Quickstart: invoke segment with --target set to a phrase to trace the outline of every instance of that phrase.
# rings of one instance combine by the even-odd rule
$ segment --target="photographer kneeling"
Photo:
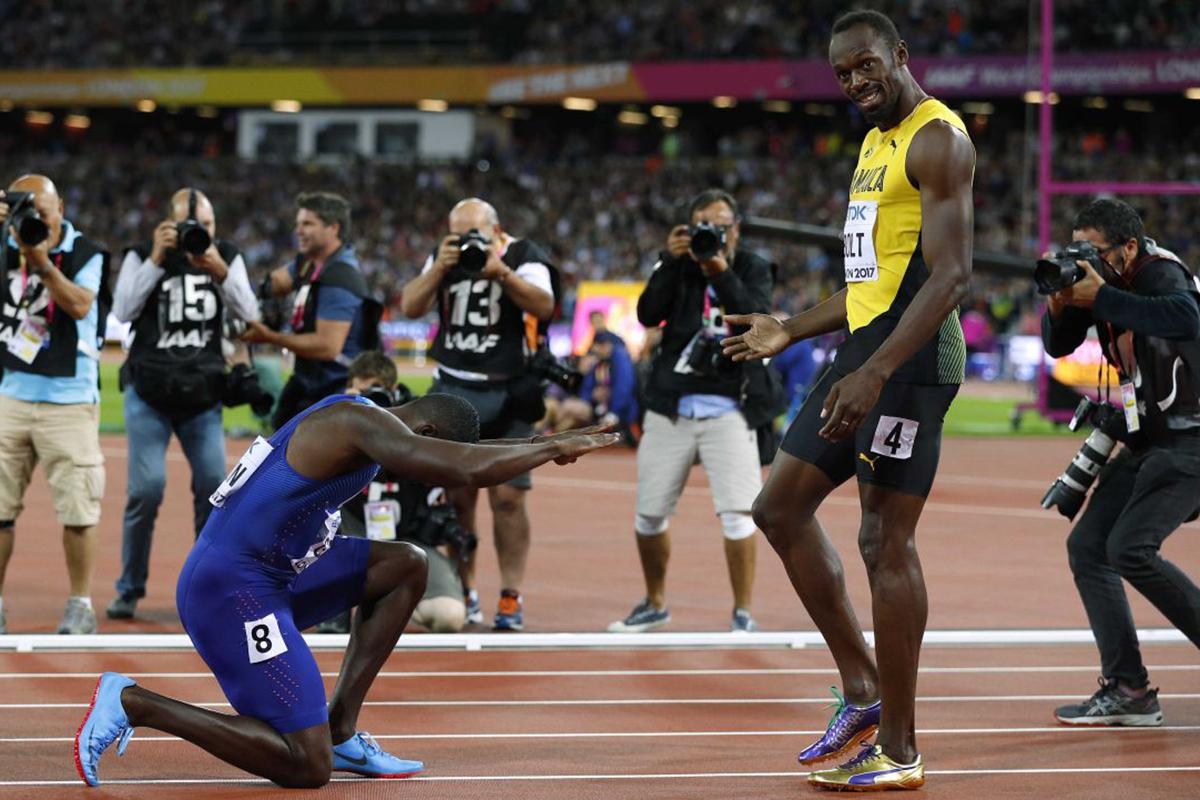
[[[129,455],[127,500],[124,513],[121,574],[116,583],[116,596],[106,610],[110,619],[132,618],[139,600],[145,596],[153,531],[166,483],[165,452],[173,432],[178,439],[191,468],[195,535],[200,533],[212,508],[209,499],[226,475],[222,401],[230,389],[242,390],[246,380],[235,372],[233,382],[227,381],[222,344],[222,319],[227,310],[233,319],[247,322],[259,319],[258,306],[242,256],[233,244],[216,238],[215,214],[209,199],[197,190],[184,187],[171,196],[169,217],[155,228],[152,241],[127,250],[114,294],[113,313],[120,321],[132,323],[129,355],[120,372]]]
[[[410,481],[396,480],[381,472],[365,491],[341,506],[341,534],[386,541],[405,541],[416,545],[425,551],[428,567],[425,591],[410,620],[434,633],[459,632],[465,624],[464,586],[460,573],[465,562],[475,548],[476,538],[463,529],[444,489]],[[359,354],[350,364],[346,393],[362,395],[381,407],[402,405],[413,398],[406,387],[397,383],[397,372],[391,359],[379,351],[371,350]],[[350,616],[348,612],[321,623],[314,630],[319,633],[345,633],[349,631]]]
[[[739,234],[737,204],[727,192],[709,189],[696,196],[689,205],[690,225],[678,225],[668,234],[667,247],[638,301],[638,320],[649,329],[666,323],[645,391],[646,414],[637,454],[636,540],[646,585],[646,597],[625,618],[609,625],[611,632],[641,632],[660,627],[671,620],[665,597],[665,575],[671,548],[667,525],[697,457],[708,474],[717,515],[724,534],[725,554],[734,597],[731,631],[753,631],[757,627],[750,610],[755,568],[755,525],[750,512],[762,485],[756,429],[782,411],[782,388],[762,363],[735,363],[722,355],[720,341],[729,334],[724,314],[769,313],[775,267],[761,257],[737,248]]]
[[[1193,642],[1200,647],[1200,587],[1159,554],[1162,542],[1184,522],[1196,516],[1200,498],[1200,286],[1182,261],[1144,236],[1142,221],[1131,206],[1113,198],[1091,202],[1074,220],[1071,245],[1066,252],[1038,263],[1039,292],[1050,295],[1042,326],[1046,350],[1054,358],[1069,355],[1086,339],[1088,328],[1095,324],[1105,358],[1119,372],[1125,424],[1104,426],[1120,437],[1125,446],[1099,473],[1096,489],[1067,540],[1070,566],[1100,652],[1102,673],[1101,687],[1088,701],[1056,709],[1057,720],[1066,724],[1157,726],[1163,722],[1156,689],[1150,688],[1122,578],[1128,581]],[[1086,492],[1088,480],[1070,478],[1077,493]],[[1085,451],[1076,459],[1097,460],[1095,451]],[[1057,483],[1045,502],[1056,500]],[[1071,517],[1077,506],[1062,508]]]

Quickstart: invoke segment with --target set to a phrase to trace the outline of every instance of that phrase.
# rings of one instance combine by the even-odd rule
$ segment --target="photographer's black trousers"
[[[1200,589],[1186,574],[1159,554],[1163,541],[1200,508],[1200,434],[1180,434],[1169,446],[1151,447],[1134,452],[1124,448],[1100,473],[1098,485],[1068,539],[1069,563],[1101,655],[1103,676],[1136,689],[1146,686],[1149,678],[1141,657],[1134,621],[1122,581],[1123,577],[1195,644],[1200,648]]]

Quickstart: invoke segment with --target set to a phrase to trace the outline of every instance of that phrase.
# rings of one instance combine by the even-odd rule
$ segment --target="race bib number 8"
[[[844,231],[844,259],[845,279],[847,283],[871,281],[878,281],[878,266],[873,238],[878,208],[877,201],[852,200],[849,204]]]
[[[273,448],[265,438],[258,436],[214,493],[209,498],[211,503],[214,507],[221,508],[232,494],[239,490],[272,452]]]
[[[276,616],[272,613],[260,619],[244,623],[249,659],[250,663],[255,664],[270,660],[289,651],[281,633]]]

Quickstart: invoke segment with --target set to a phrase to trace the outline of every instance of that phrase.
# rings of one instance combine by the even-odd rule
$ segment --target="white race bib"
[[[878,281],[878,265],[873,238],[878,209],[878,201],[853,200],[849,203],[844,232],[844,261],[845,279],[847,283],[871,281]]]
[[[272,452],[273,448],[265,438],[259,436],[254,441],[229,474],[209,499],[213,506],[218,508],[223,507],[228,498],[242,487],[263,462]]]
[[[917,421],[901,418],[881,415],[873,438],[871,450],[875,453],[901,460],[906,460],[911,458],[915,440],[919,426]]]
[[[271,613],[261,619],[245,622],[244,625],[250,663],[255,664],[270,660],[289,651],[281,633],[275,614]]]

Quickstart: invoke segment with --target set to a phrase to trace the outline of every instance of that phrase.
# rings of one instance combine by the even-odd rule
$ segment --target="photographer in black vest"
[[[272,422],[278,429],[294,416],[322,398],[340,391],[346,382],[349,364],[360,351],[378,348],[382,305],[370,297],[368,286],[349,238],[351,230],[351,209],[347,199],[329,192],[301,193],[297,198],[296,233],[299,252],[291,264],[270,273],[270,293],[277,297],[295,293],[289,332],[274,331],[260,322],[251,323],[243,337],[244,341],[266,343],[290,350],[295,356],[294,372],[282,390]]]
[[[664,586],[671,547],[668,526],[693,463],[698,460],[707,472],[724,538],[724,550],[733,591],[732,632],[748,632],[758,628],[750,612],[756,554],[756,528],[750,512],[762,485],[757,430],[783,411],[784,399],[780,382],[763,364],[735,363],[722,355],[719,341],[730,334],[725,315],[769,312],[774,281],[774,264],[739,246],[740,222],[736,200],[724,190],[709,189],[693,197],[688,208],[688,224],[677,225],[669,232],[663,252],[638,301],[638,319],[647,329],[662,326],[662,340],[645,387],[646,412],[637,457],[636,541],[647,592],[626,617],[609,625],[612,632],[644,632],[663,626],[671,619]]]
[[[195,534],[199,534],[211,508],[209,497],[225,477],[225,446],[222,419],[222,398],[226,388],[225,361],[222,351],[222,323],[225,316],[245,321],[257,320],[259,311],[243,258],[233,243],[216,239],[215,214],[209,199],[196,189],[183,188],[171,197],[169,217],[155,228],[152,241],[127,250],[116,287],[112,312],[119,320],[132,324],[129,355],[121,370],[126,434],[129,452],[127,498],[124,514],[121,575],[116,583],[117,594],[106,610],[110,619],[132,618],[139,599],[145,596],[154,525],[165,487],[165,451],[174,432],[191,467]]]
[[[431,354],[438,363],[433,390],[465,397],[479,412],[482,439],[531,437],[533,423],[544,414],[540,378],[531,371],[531,359],[536,359],[538,326],[550,321],[556,302],[557,271],[542,248],[529,240],[515,238],[502,229],[496,209],[483,200],[473,198],[460,201],[449,214],[449,234],[425,263],[420,275],[403,287],[402,308],[408,318],[420,318],[436,306],[440,322]],[[522,630],[523,610],[520,590],[530,543],[530,527],[524,495],[532,486],[528,473],[506,484],[488,489],[503,591],[492,626],[498,630]],[[476,489],[453,490],[451,497],[463,526],[475,533]],[[482,622],[477,594],[467,597],[468,622]]]
[[[71,634],[95,633],[96,623],[90,593],[105,476],[98,436],[99,412],[99,348],[108,305],[107,277],[108,253],[84,236],[63,215],[63,202],[53,182],[43,175],[25,175],[0,194],[0,363],[4,371],[0,384],[0,634],[6,633],[3,581],[14,543],[15,521],[23,509],[23,496],[37,462],[43,465],[62,532],[71,593],[57,632]]]
[[[1156,689],[1151,689],[1122,580],[1127,581],[1197,646],[1200,646],[1200,587],[1160,553],[1164,540],[1200,509],[1200,283],[1175,255],[1146,238],[1140,217],[1130,205],[1115,199],[1094,200],[1073,220],[1072,242],[1067,252],[1038,265],[1039,290],[1050,293],[1041,331],[1051,357],[1069,356],[1095,326],[1105,358],[1119,372],[1122,408],[1108,413],[1115,424],[1101,424],[1088,443],[1095,443],[1104,453],[1088,448],[1076,456],[1073,466],[1098,458],[1101,464],[1118,439],[1122,449],[1100,470],[1094,494],[1067,539],[1069,563],[1101,655],[1102,685],[1087,701],[1057,708],[1056,716],[1061,723],[1155,726],[1163,723]],[[1071,516],[1088,488],[1069,473],[1067,485],[1080,493],[1071,505]],[[1060,277],[1049,281],[1041,272],[1047,262]],[[1069,495],[1057,483],[1047,498]]]

